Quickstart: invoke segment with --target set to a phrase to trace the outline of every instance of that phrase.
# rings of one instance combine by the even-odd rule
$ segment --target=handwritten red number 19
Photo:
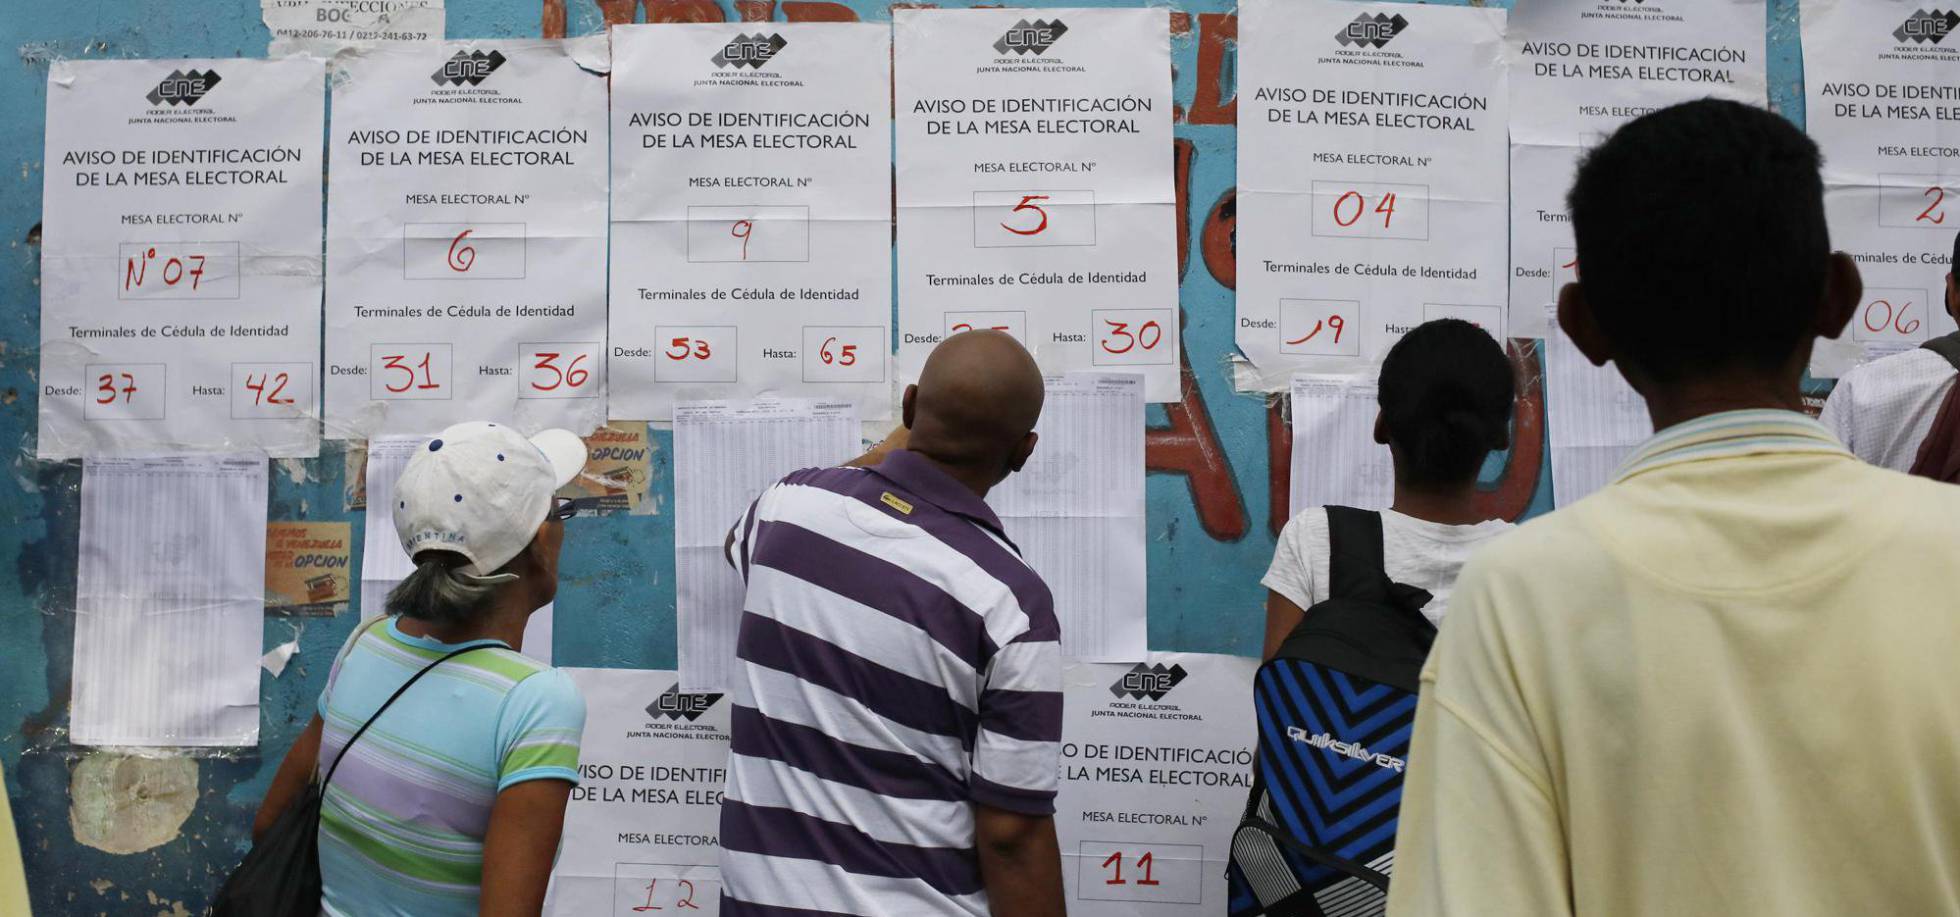
[[[1031,236],[1043,233],[1048,226],[1049,217],[1044,208],[1033,202],[1050,200],[1050,195],[1032,194],[1024,194],[1019,204],[1012,208],[1011,213],[1032,210],[1039,216],[1039,222],[1032,229],[1021,229],[1010,226],[1004,222],[1000,225],[1009,232],[1024,236]]]
[[[1333,333],[1332,342],[1338,344],[1344,328],[1344,319],[1339,315],[1331,315],[1324,321],[1316,321],[1315,327],[1305,335],[1297,339],[1286,341],[1287,346],[1298,345],[1310,340],[1318,335],[1324,326],[1332,329]]]
[[[1334,217],[1337,224],[1342,227],[1353,226],[1367,211],[1364,195],[1356,191],[1348,191],[1339,197],[1334,204]],[[1383,228],[1389,228],[1396,206],[1396,194],[1391,192],[1384,195],[1372,211],[1383,216],[1382,224]],[[1343,210],[1351,198],[1353,203],[1352,216],[1343,217]]]
[[[1113,877],[1105,880],[1105,885],[1121,885],[1130,883],[1123,876],[1122,868],[1124,855],[1123,851],[1115,851],[1100,864],[1106,869],[1113,869]],[[1156,886],[1162,883],[1153,878],[1154,853],[1146,852],[1136,859],[1136,864],[1143,871],[1143,877],[1134,883],[1140,886]]]
[[[105,405],[114,403],[119,395],[125,404],[129,402],[131,396],[139,390],[132,375],[126,372],[101,374],[98,379],[98,396],[95,400],[97,404]],[[118,377],[122,380],[120,388],[115,384]]]

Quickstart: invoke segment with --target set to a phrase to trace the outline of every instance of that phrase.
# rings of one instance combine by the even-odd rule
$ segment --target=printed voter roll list
[[[330,153],[335,182],[328,200],[325,407],[326,435],[337,438],[435,433],[461,417],[495,417],[528,429],[563,427],[585,434],[605,421],[606,81],[575,63],[565,42],[497,40],[390,46],[347,55],[336,64]]]
[[[890,417],[894,382],[890,362],[890,40],[887,28],[869,23],[624,25],[613,29],[612,231],[610,349],[613,417],[670,420],[677,401],[787,395],[856,402],[867,421]]]
[[[261,450],[275,457],[313,456],[318,450],[316,379],[321,292],[318,220],[291,217],[318,212],[322,190],[323,64],[316,60],[56,61],[49,70],[44,178],[39,455],[45,459],[70,459],[87,452]]]
[[[1088,370],[1140,373],[1149,402],[1173,401],[1178,396],[1180,357],[1168,20],[1164,9],[900,10],[894,12],[898,214],[899,356],[901,381],[913,379],[933,347],[947,336],[970,329],[995,329],[1019,338],[1047,373]]]

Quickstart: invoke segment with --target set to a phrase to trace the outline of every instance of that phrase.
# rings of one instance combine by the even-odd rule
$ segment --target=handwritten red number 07
[[[1105,324],[1111,326],[1099,344],[1107,353],[1121,355],[1139,347],[1146,350],[1152,350],[1161,342],[1163,330],[1160,324],[1154,320],[1144,322],[1134,333],[1129,330],[1129,323],[1115,320],[1104,319]],[[1124,341],[1120,348],[1111,347],[1111,342],[1120,337]]]
[[[194,291],[199,288],[207,256],[199,254],[168,258],[160,270],[160,277],[166,287],[175,287],[186,275],[190,277],[190,289]],[[149,247],[142,256],[126,259],[124,291],[143,286],[146,282],[148,264],[158,256],[157,248]]]

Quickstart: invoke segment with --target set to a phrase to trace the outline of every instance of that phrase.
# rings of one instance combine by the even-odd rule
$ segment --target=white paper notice
[[[38,456],[66,460],[87,453],[190,452],[252,448],[277,457],[309,457],[318,454],[317,392],[321,276],[320,241],[324,65],[319,60],[55,61],[48,80],[42,240],[42,303]]]
[[[1624,459],[1654,433],[1645,402],[1623,379],[1615,366],[1594,367],[1560,330],[1546,338],[1546,410],[1555,506],[1566,506],[1607,485]]]
[[[987,496],[1006,531],[1053,594],[1065,655],[1098,662],[1135,662],[1147,652],[1143,379],[1133,374],[1077,373],[1048,379],[1035,452],[1022,472],[1010,476]]]
[[[1350,376],[1301,374],[1291,381],[1292,441],[1289,517],[1313,506],[1339,505],[1372,510],[1386,509],[1394,500],[1394,470],[1390,448],[1375,441],[1374,430],[1379,411],[1377,383],[1370,379]]]
[[[258,744],[259,663],[261,659],[268,466],[262,454],[235,454],[168,458],[86,458],[83,470],[73,668],[71,742],[89,746],[249,746]]]
[[[273,35],[268,54],[306,53],[329,54],[341,47],[379,42],[404,41],[428,42],[443,40],[445,25],[444,0],[260,0],[263,22]]]
[[[1508,111],[1502,9],[1318,0],[1248,0],[1242,7],[1241,39],[1237,344],[1257,371],[1238,376],[1263,392],[1284,390],[1293,372],[1357,372],[1373,364],[1409,329],[1435,318],[1461,318],[1477,324],[1501,341],[1506,333]]]
[[[1580,153],[1631,118],[1680,102],[1709,96],[1766,106],[1766,6],[1764,0],[1663,0],[1634,4],[1611,0],[1517,0],[1510,15],[1512,144],[1510,335],[1517,337],[1546,337],[1546,307],[1555,300],[1558,288],[1575,277],[1576,256],[1565,200]]]
[[[1952,268],[1951,243],[1960,226],[1960,97],[1953,86],[1960,69],[1960,13],[1897,0],[1810,0],[1801,5],[1807,128],[1822,149],[1831,244],[1855,257],[1864,280],[1864,297],[1847,331],[1838,341],[1819,340],[1810,369],[1812,376],[1834,379],[1859,362],[1911,348],[1956,329],[1943,306],[1943,278]]]
[[[1192,653],[1151,653],[1147,661],[1131,666],[1074,662],[1066,667],[1061,784],[1055,817],[1070,915],[1077,917],[1165,917],[1224,914],[1230,839],[1248,797],[1257,738],[1253,720],[1251,690],[1257,659]]]
[[[889,418],[892,398],[890,314],[890,37],[882,25],[827,23],[728,24],[619,26],[614,29],[612,325],[613,417],[668,420],[676,400],[786,395],[855,400],[866,420]]]
[[[901,376],[911,381],[936,343],[959,330],[993,328],[1012,334],[1029,348],[1047,373],[1096,369],[1143,373],[1149,402],[1175,401],[1179,394],[1179,320],[1168,10],[1158,9],[894,10]]]
[[[744,601],[744,584],[724,558],[725,536],[762,491],[795,469],[838,465],[861,454],[858,420],[852,404],[788,400],[750,403],[715,401],[677,403],[673,415],[678,653],[681,682],[686,690],[726,690],[736,664],[735,643]]]
[[[567,806],[559,856],[554,867],[552,897],[544,913],[560,917],[628,917],[641,913],[674,912],[712,917],[719,913],[719,815],[729,751],[730,704],[719,694],[681,693],[675,671],[565,668],[585,698],[587,713],[580,753],[580,783]]]
[[[528,430],[562,426],[582,435],[604,422],[607,193],[607,81],[574,63],[564,42],[497,40],[369,49],[342,55],[335,80],[332,149],[334,192],[329,199],[326,416],[328,436],[356,438],[382,434],[432,434],[455,422],[491,417]]]

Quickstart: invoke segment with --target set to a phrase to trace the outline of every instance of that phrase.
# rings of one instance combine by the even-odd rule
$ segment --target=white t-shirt
[[[1514,528],[1512,523],[1495,519],[1471,525],[1448,525],[1418,519],[1386,509],[1382,515],[1384,566],[1391,581],[1427,590],[1433,598],[1421,611],[1433,623],[1440,623],[1446,609],[1448,596],[1464,563],[1481,544]],[[1290,520],[1281,532],[1271,565],[1261,584],[1305,609],[1331,597],[1331,561],[1328,517],[1324,507],[1312,507]]]
[[[1956,376],[1953,366],[1932,350],[1914,349],[1855,367],[1841,378],[1825,403],[1819,420],[1859,457],[1869,463],[1901,472],[1909,471]]]

